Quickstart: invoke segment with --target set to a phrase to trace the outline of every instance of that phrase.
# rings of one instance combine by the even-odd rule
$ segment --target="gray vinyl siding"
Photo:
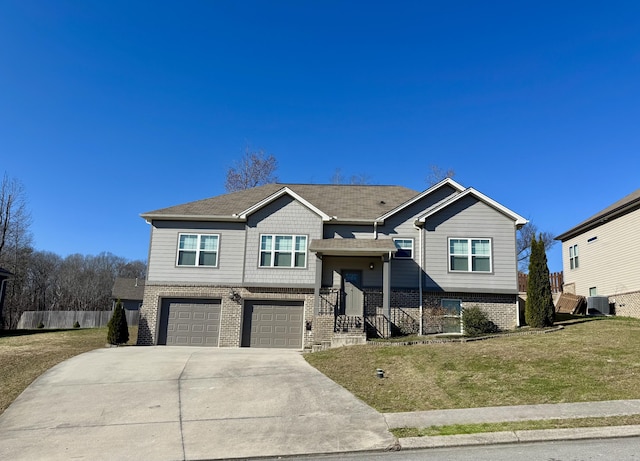
[[[244,252],[245,228],[244,223],[187,222],[179,221],[159,221],[153,220],[147,280],[155,282],[162,281],[173,282],[224,284],[239,284],[242,279],[242,268]],[[210,267],[179,267],[176,264],[179,233],[219,234],[218,266],[214,268]]]
[[[597,287],[597,295],[604,295],[608,296],[640,290],[640,231],[640,209],[607,222],[594,229],[588,231],[571,239],[562,242],[562,254],[565,285],[575,284],[575,294],[583,296],[589,296],[589,287]],[[569,257],[569,247],[578,244],[579,268],[570,270]],[[597,237],[591,243],[587,240]]]
[[[338,238],[374,239],[374,228],[373,223],[367,225],[335,225],[337,224],[329,225],[325,225],[323,234],[323,238],[327,239]]]
[[[323,256],[323,271],[322,286],[325,287],[341,288],[342,279],[341,274],[343,270],[358,270],[362,272],[362,283],[364,288],[378,288],[382,287],[382,265],[383,263],[379,257],[362,257],[358,258],[334,256]],[[370,269],[370,263],[374,263],[374,270]]]
[[[488,292],[517,293],[516,233],[514,221],[488,205],[470,196],[467,196],[427,219],[425,226],[425,290],[464,292]],[[492,273],[449,272],[449,238],[491,238],[492,262]]]
[[[419,263],[421,242],[420,233],[415,226],[416,220],[425,214],[425,210],[440,202],[453,194],[455,190],[449,187],[444,187],[409,206],[387,219],[384,225],[378,228],[379,237],[409,239],[413,239],[413,255],[412,259],[391,258],[391,287],[395,289],[404,288],[418,289],[421,270]]]
[[[258,210],[248,218],[246,240],[244,283],[248,285],[283,286],[301,285],[314,287],[316,260],[315,255],[307,250],[306,260],[307,268],[259,268],[260,242],[260,236],[264,234],[287,235],[307,235],[307,249],[312,239],[322,238],[322,220],[319,215],[288,196],[284,196]]]

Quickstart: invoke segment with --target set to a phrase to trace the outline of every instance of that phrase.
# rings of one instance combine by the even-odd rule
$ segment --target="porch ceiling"
[[[396,252],[397,250],[392,239],[365,239],[343,238],[335,238],[331,239],[315,239],[310,242],[309,250],[319,254],[337,256],[381,256]]]

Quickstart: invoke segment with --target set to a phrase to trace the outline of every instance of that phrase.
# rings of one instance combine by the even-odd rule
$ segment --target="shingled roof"
[[[145,284],[145,278],[132,278],[116,277],[112,290],[112,299],[129,300],[143,300]]]
[[[640,208],[640,188],[601,211],[567,231],[557,236],[555,239],[563,241],[567,240],[575,236],[592,229],[606,222]]]
[[[254,188],[213,197],[144,213],[140,216],[148,220],[168,218],[173,219],[205,218],[214,219],[233,219],[238,217],[241,213],[285,188],[296,194],[330,217],[336,217],[338,221],[361,220],[374,220],[408,201],[417,195],[417,191],[400,186],[362,185],[330,185],[284,184],[274,183]]]

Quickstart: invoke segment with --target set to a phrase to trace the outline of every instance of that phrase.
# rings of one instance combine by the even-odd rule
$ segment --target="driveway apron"
[[[310,454],[384,449],[394,445],[395,439],[389,432],[383,416],[307,364],[300,352],[274,349],[227,349],[188,347],[126,347],[92,351],[73,358],[54,367],[30,385],[0,417],[0,459],[25,460],[101,460],[193,460]]]

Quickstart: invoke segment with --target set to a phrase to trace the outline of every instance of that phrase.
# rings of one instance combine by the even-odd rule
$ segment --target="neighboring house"
[[[586,297],[606,296],[616,315],[640,317],[640,188],[632,193],[557,237],[562,243],[562,252],[564,276],[564,291]]]
[[[2,313],[4,302],[5,292],[7,281],[14,274],[0,267],[0,330],[2,327]]]
[[[124,308],[128,310],[138,310],[142,305],[144,295],[145,279],[137,278],[132,278],[116,277],[112,290],[113,307],[119,299],[122,303]]]
[[[461,333],[460,311],[468,306],[480,306],[502,330],[518,326],[517,291],[516,230],[528,221],[473,188],[466,188],[447,178],[422,193],[398,186],[272,184],[141,214],[151,227],[148,270],[138,334],[138,344],[184,344],[235,347],[243,346],[304,348],[362,342],[366,336],[388,336],[396,327],[426,333],[418,319],[437,308],[445,310],[449,318],[443,331]]]

